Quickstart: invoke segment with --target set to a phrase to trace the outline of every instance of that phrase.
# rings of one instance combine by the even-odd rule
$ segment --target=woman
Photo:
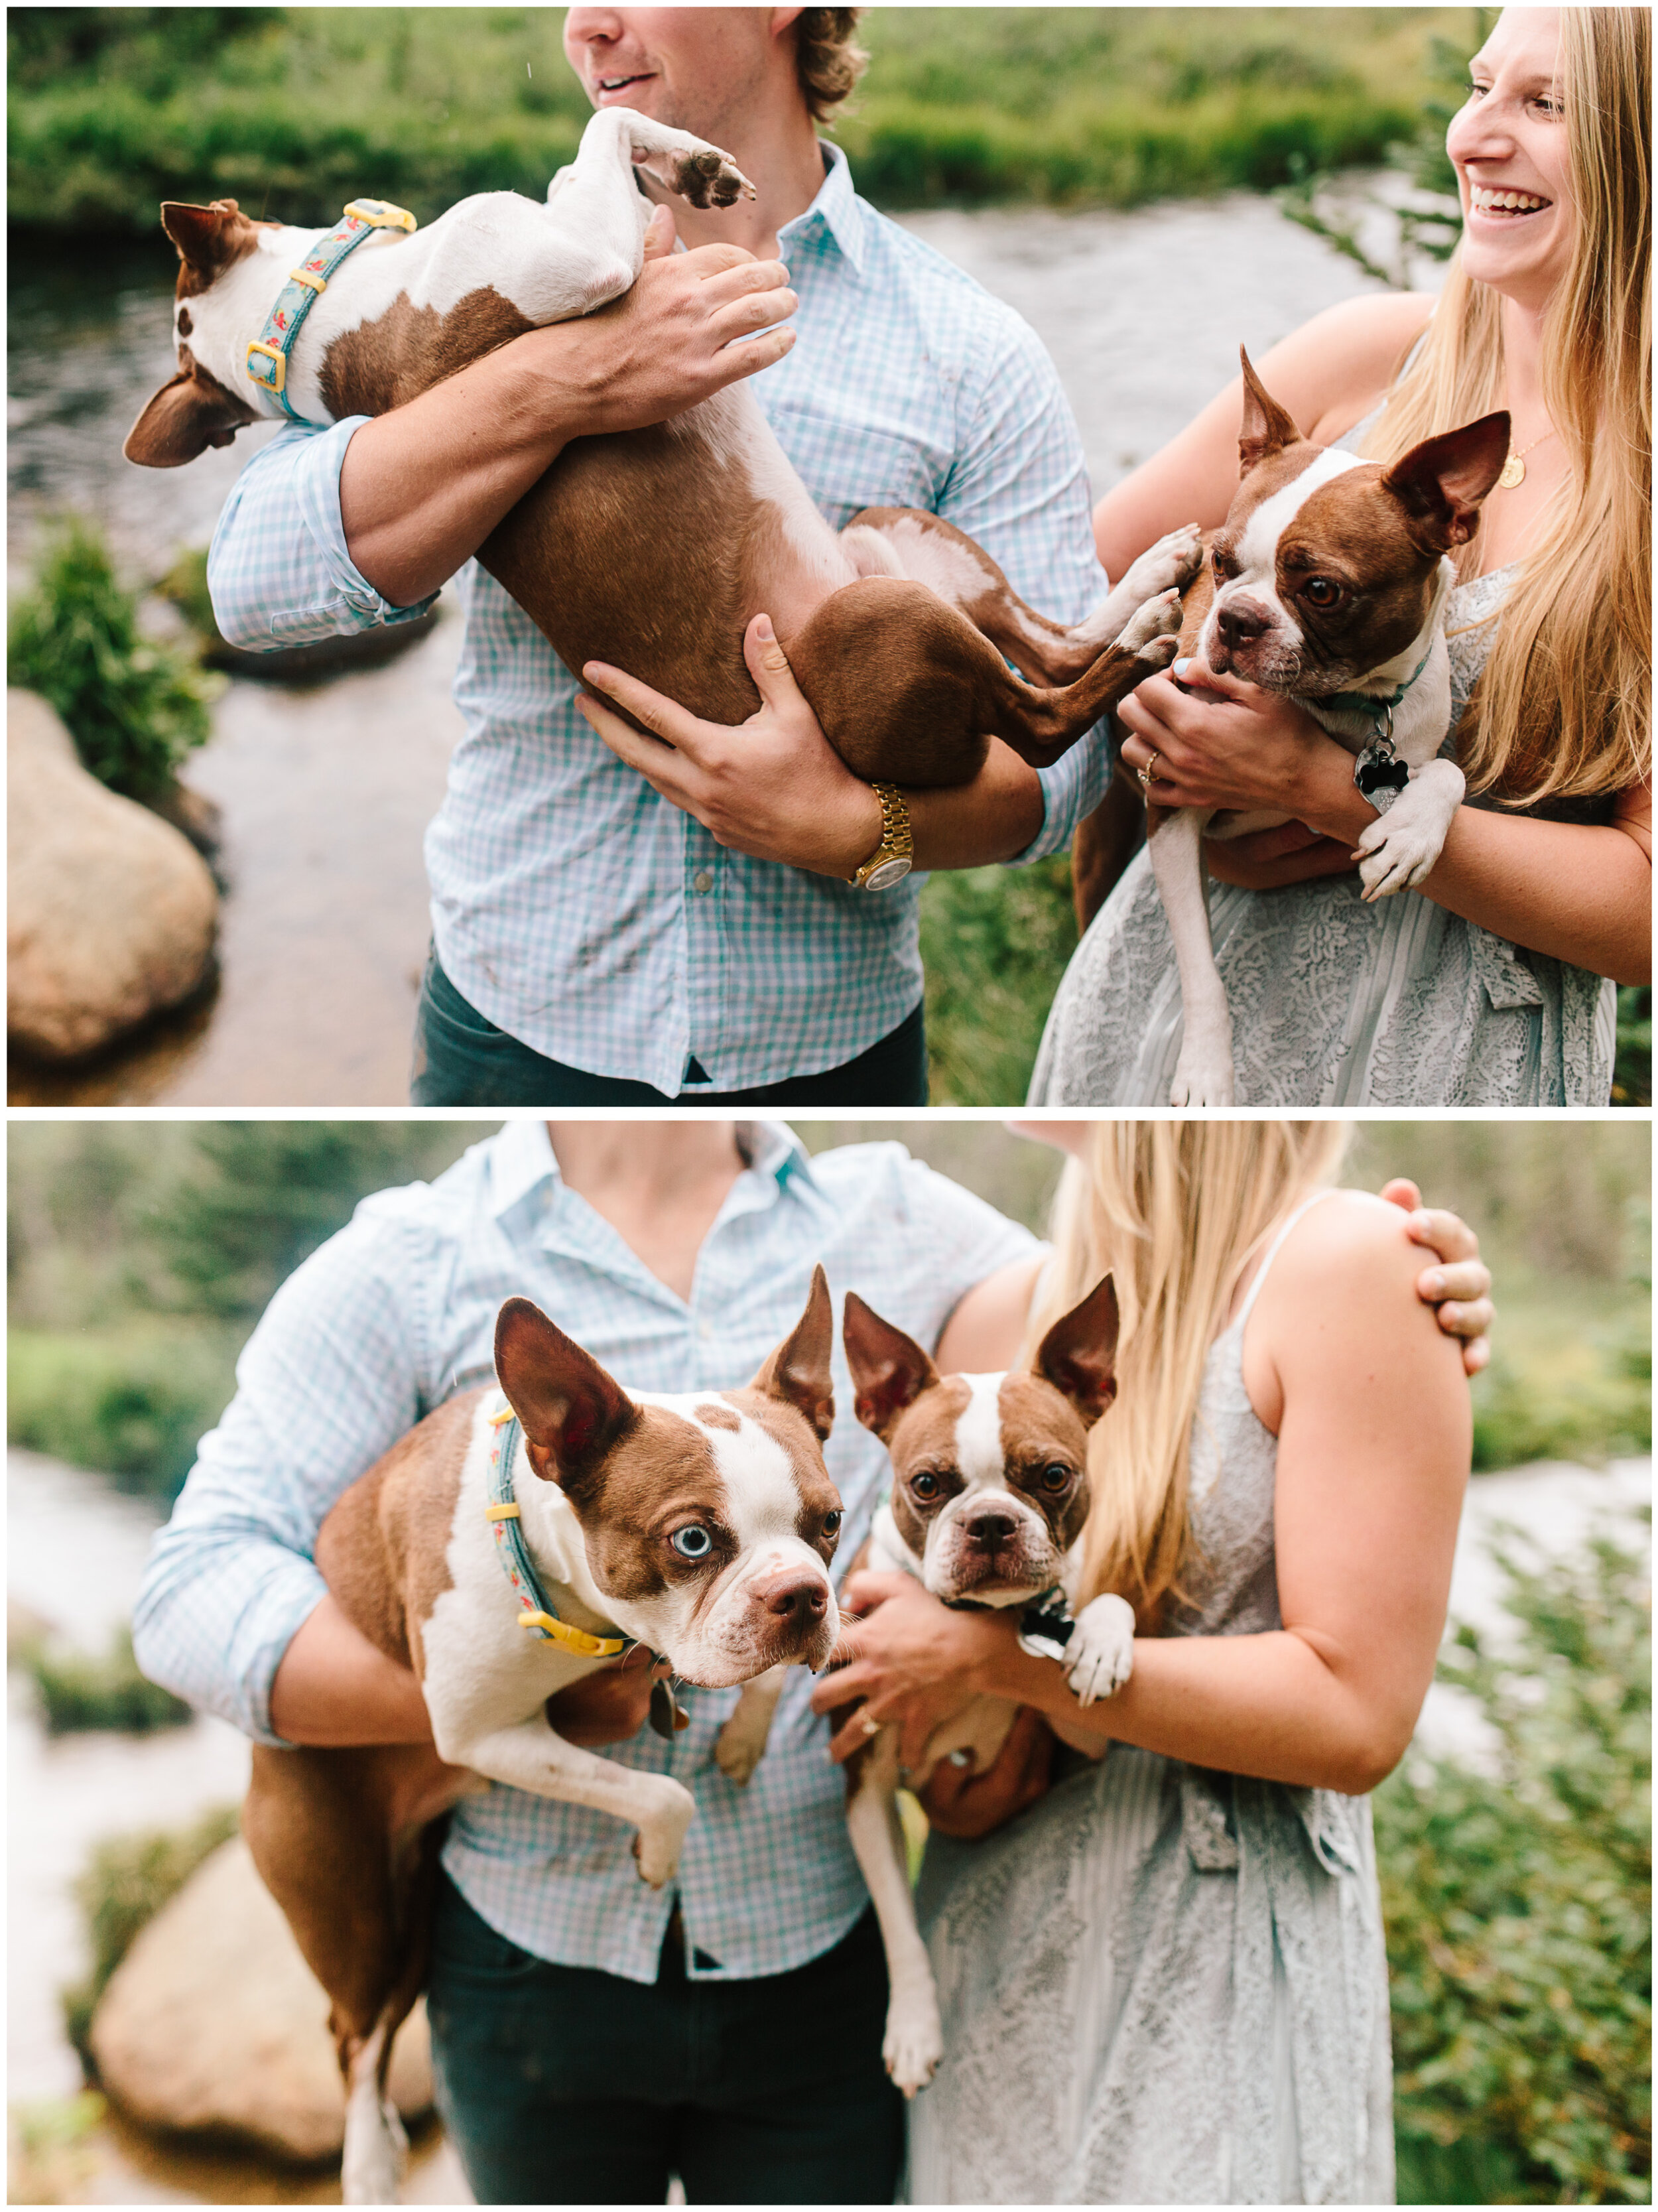
[[[1239,1098],[1248,1104],[1606,1104],[1614,1054],[1614,985],[1649,975],[1649,214],[1646,152],[1651,16],[1643,9],[1507,9],[1471,67],[1472,91],[1448,132],[1466,227],[1443,295],[1357,299],[1321,316],[1264,356],[1262,380],[1312,441],[1388,462],[1424,438],[1503,407],[1513,417],[1510,464],[1484,510],[1448,606],[1455,746],[1470,788],[1436,867],[1420,890],[1366,906],[1351,869],[1355,843],[1375,811],[1352,786],[1351,758],[1293,703],[1192,666],[1205,689],[1189,696],[1158,677],[1122,704],[1123,759],[1160,805],[1272,808],[1308,826],[1208,849],[1214,947],[1231,1006]],[[1166,1104],[1181,1038],[1179,981],[1148,860],[1138,858],[1090,929],[1056,996],[1030,1093],[1033,1103]],[[1101,502],[1095,519],[1100,556],[1113,575],[1170,526],[1223,520],[1236,483],[1240,385],[1233,383],[1178,439]]]
[[[1409,1742],[1442,1635],[1471,1430],[1461,1359],[1411,1294],[1418,1255],[1398,1211],[1332,1185],[1345,1138],[1338,1125],[1169,1121],[1048,1126],[1076,1153],[1060,1188],[1056,1255],[1039,1285],[1025,1348],[1108,1267],[1122,1309],[1116,1402],[1093,1432],[1085,1595],[1115,1589],[1140,1616],[1133,1679],[1113,1700],[1080,1710],[1055,1662],[1023,1656],[1005,1617],[946,1610],[907,1577],[853,1577],[847,1601],[875,1609],[847,1639],[853,1659],[816,1694],[821,1707],[865,1700],[835,1741],[841,1756],[864,1740],[864,1718],[897,1721],[913,1759],[935,1721],[981,1692],[1006,1696],[1054,1718],[1093,1759],[1062,1753],[1043,1796],[1045,1747],[1029,1715],[988,1776],[972,1781],[943,1768],[928,1794],[934,1827],[971,1835],[1028,1805],[1021,1819],[981,1841],[930,1840],[920,1892],[944,2013],[945,2061],[912,2111],[910,2197],[915,2202],[1377,2202],[1393,2196],[1388,1984],[1367,1800]],[[939,1364],[994,1369],[1013,1349],[1006,1319],[946,1330]]]

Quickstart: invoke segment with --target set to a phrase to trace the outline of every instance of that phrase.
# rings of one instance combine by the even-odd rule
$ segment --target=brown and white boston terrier
[[[774,1668],[824,1665],[840,1632],[829,1572],[841,1511],[820,1450],[833,1420],[830,1298],[820,1267],[803,1317],[745,1389],[674,1395],[627,1391],[554,1323],[521,1297],[501,1307],[495,1345],[499,1387],[462,1394],[430,1415],[346,1491],[321,1524],[315,1558],[337,1603],[373,1643],[420,1679],[439,1755],[453,1771],[411,1803],[404,1781],[412,1755],[396,1747],[255,1749],[243,1826],[254,1859],[331,2003],[331,2023],[348,2093],[343,2185],[347,2203],[394,2201],[404,2137],[384,2086],[392,2038],[422,1984],[439,1834],[429,1824],[481,1778],[604,1811],[635,1826],[640,1876],[658,1887],[672,1879],[695,1801],[680,1782],[570,1746],[549,1725],[545,1702],[636,1639],[693,1685],[733,1686]],[[506,1520],[519,1529],[531,1575],[509,1580],[495,1529]],[[502,1437],[512,1440],[505,1478],[492,1466]]]
[[[815,507],[744,382],[664,423],[627,434],[577,439],[496,528],[477,557],[539,626],[573,674],[595,658],[616,665],[711,720],[740,724],[760,703],[741,650],[747,622],[766,611],[829,740],[859,775],[917,786],[959,785],[975,775],[995,734],[1035,767],[1051,765],[1109,707],[1174,655],[1180,585],[1199,558],[1195,531],[1179,531],[1143,556],[1088,621],[1069,629],[1026,607],[987,553],[950,525],[924,511],[869,510],[837,533]],[[287,367],[287,393],[298,416],[314,424],[386,412],[529,329],[586,313],[627,292],[640,273],[649,205],[635,187],[635,165],[699,205],[727,205],[752,188],[718,149],[634,112],[613,107],[592,118],[574,163],[554,179],[544,205],[507,191],[471,197],[413,235],[381,228],[339,266],[301,328]],[[152,398],[127,439],[127,458],[149,466],[179,465],[279,408],[246,371],[248,352],[291,272],[326,234],[250,219],[227,199],[205,208],[166,204],[161,220],[181,254],[175,313],[179,372]]]
[[[1418,445],[1387,467],[1310,443],[1261,386],[1245,352],[1239,489],[1186,600],[1180,650],[1214,669],[1292,697],[1357,757],[1355,780],[1380,812],[1358,839],[1364,898],[1374,901],[1420,884],[1435,865],[1466,787],[1454,761],[1437,757],[1450,728],[1450,674],[1442,617],[1455,576],[1450,552],[1468,541],[1508,454],[1509,416],[1501,411]],[[1234,837],[1285,823],[1286,814],[1148,806],[1150,855],[1176,951],[1185,1030],[1169,1099],[1175,1106],[1230,1106],[1234,1085],[1230,1012],[1211,944],[1201,850],[1203,837]]]
[[[926,1351],[849,1291],[841,1327],[860,1421],[886,1444],[894,1471],[890,1501],[880,1508],[862,1565],[913,1576],[947,1604],[1023,1610],[1026,1648],[1058,1656],[1080,1706],[1115,1693],[1132,1673],[1134,1613],[1120,1596],[1099,1595],[1069,1620],[1082,1567],[1080,1540],[1091,1500],[1086,1466],[1088,1432],[1114,1399],[1118,1310],[1109,1275],[1046,1334],[1030,1372],[941,1376]],[[914,1911],[904,1834],[897,1812],[898,1736],[888,1728],[848,1763],[848,1832],[878,1917],[891,1984],[884,2054],[890,2075],[908,2097],[930,2081],[944,2050],[935,1985]],[[983,1772],[1000,1753],[1018,1709],[1004,1698],[980,1698],[932,1733],[920,1765],[902,1778],[919,1790],[946,1756]],[[723,1733],[715,1755],[728,1775],[744,1782],[759,1759],[781,1682],[780,1673],[750,1683]],[[1100,1755],[1098,1739],[1078,1737],[1078,1747]]]

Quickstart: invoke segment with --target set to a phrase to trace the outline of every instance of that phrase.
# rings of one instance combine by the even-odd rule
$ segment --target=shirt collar
[[[864,214],[853,187],[849,165],[843,151],[831,142],[818,140],[825,167],[824,179],[807,210],[779,229],[779,244],[783,248],[791,238],[803,236],[810,225],[827,233],[853,268],[861,273],[865,241]]]
[[[507,1121],[492,1141],[490,1158],[490,1211],[499,1219],[545,1183],[562,1188],[562,1180],[544,1118],[535,1116]],[[774,1181],[780,1193],[797,1174],[811,1182],[811,1158],[799,1138],[784,1122],[756,1121],[745,1123],[751,1172]]]

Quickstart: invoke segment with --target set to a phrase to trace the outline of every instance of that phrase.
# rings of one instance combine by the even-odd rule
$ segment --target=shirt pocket
[[[920,437],[872,428],[848,414],[780,402],[767,410],[774,433],[819,510],[837,531],[864,508],[891,507],[934,510],[952,457],[938,453]]]

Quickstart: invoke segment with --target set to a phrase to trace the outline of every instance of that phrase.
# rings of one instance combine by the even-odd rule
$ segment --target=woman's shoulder
[[[1425,328],[1436,302],[1432,295],[1391,292],[1357,296],[1323,310],[1274,347],[1258,366],[1264,382],[1313,441],[1325,445],[1345,433],[1382,398],[1413,342]]]
[[[1361,1304],[1391,1305],[1402,1288],[1414,1299],[1415,1279],[1431,1258],[1407,1234],[1408,1214],[1401,1208],[1364,1191],[1343,1188],[1333,1191],[1307,1210],[1286,1238],[1263,1289],[1263,1299],[1275,1280],[1280,1303],[1304,1305],[1332,1298],[1345,1304],[1356,1293]]]

